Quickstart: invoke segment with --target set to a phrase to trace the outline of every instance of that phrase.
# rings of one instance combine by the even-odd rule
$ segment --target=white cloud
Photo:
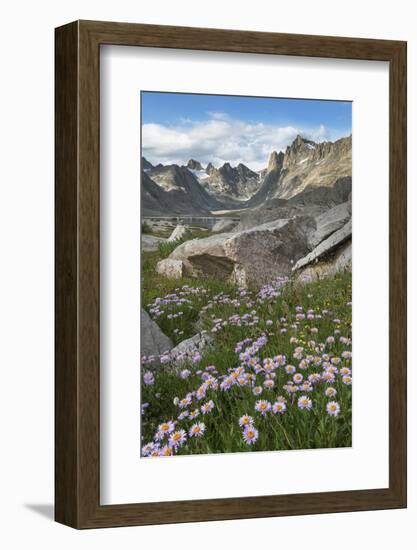
[[[260,123],[249,123],[245,121],[230,118],[226,113],[209,113],[209,120],[198,122],[182,121],[178,126],[168,126],[152,123],[142,125],[142,155],[154,164],[186,164],[190,157],[198,160],[204,165],[211,161],[217,167],[229,161],[233,166],[241,162],[255,170],[263,169],[267,164],[269,156],[272,151],[284,150],[295,138],[298,133],[317,142],[341,137],[322,125],[317,128],[308,129],[298,128],[291,126],[282,127]]]
[[[206,113],[210,116],[210,118],[218,120],[231,120],[230,116],[227,113],[214,111],[210,111]]]

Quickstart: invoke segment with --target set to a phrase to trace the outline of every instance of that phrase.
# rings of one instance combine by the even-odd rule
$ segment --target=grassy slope
[[[293,358],[295,348],[302,345],[305,355],[321,355],[326,352],[332,357],[340,357],[343,351],[350,350],[350,346],[338,342],[339,336],[351,338],[351,273],[340,274],[334,278],[299,286],[287,285],[279,298],[260,300],[256,291],[250,290],[242,297],[239,290],[214,279],[186,279],[174,281],[155,274],[155,265],[160,257],[159,252],[142,254],[142,304],[148,310],[155,298],[167,295],[179,295],[184,284],[195,291],[184,289],[183,296],[191,303],[162,305],[162,314],[156,319],[160,327],[176,343],[194,334],[197,320],[215,337],[215,346],[207,350],[199,364],[188,366],[192,373],[187,379],[183,379],[169,367],[158,367],[155,372],[155,384],[142,388],[142,403],[149,403],[142,420],[144,443],[151,441],[159,424],[166,420],[176,420],[181,411],[173,401],[175,397],[182,398],[188,393],[196,390],[202,383],[201,372],[208,366],[216,366],[218,379],[240,365],[239,354],[235,352],[236,344],[246,338],[256,339],[263,334],[267,335],[268,343],[258,354],[260,360],[282,354],[286,356],[287,362],[297,366],[299,361]],[[262,395],[256,397],[249,386],[233,386],[228,392],[208,390],[205,399],[198,401],[194,396],[190,410],[194,410],[211,398],[216,406],[211,413],[199,416],[196,421],[203,421],[206,426],[205,435],[199,439],[191,439],[179,450],[179,454],[351,446],[351,386],[344,384],[339,373],[331,386],[337,390],[337,396],[332,399],[325,396],[323,391],[330,385],[321,380],[308,395],[313,401],[312,410],[299,410],[296,399],[305,392],[300,392],[295,396],[287,395],[282,387],[293,377],[282,368],[275,370],[275,389],[264,389]],[[254,410],[257,399],[266,399],[273,404],[279,394],[287,398],[287,412],[281,416],[268,414],[265,418]],[[242,438],[238,420],[245,413],[254,417],[260,439],[253,445],[247,445]],[[236,326],[228,320],[231,316],[251,313],[259,319],[255,323],[249,318],[251,325]],[[323,317],[296,322],[297,306],[305,312],[310,309]],[[341,405],[341,412],[336,418],[326,414],[326,404],[334,399]],[[340,332],[336,334],[336,342],[319,352],[313,348],[334,334],[335,330]],[[307,370],[296,369],[306,378],[309,374],[323,372],[322,367],[310,365]],[[193,422],[186,419],[178,423],[177,428],[189,429]],[[257,373],[255,385],[262,386],[266,376]],[[342,359],[341,365],[350,367],[350,359]],[[167,317],[180,311],[182,316],[172,319]],[[290,343],[290,336],[297,337],[297,343]],[[312,327],[319,330],[316,334],[311,332]],[[323,314],[323,310],[329,310],[330,314]],[[225,294],[231,298],[224,301]],[[213,327],[220,327],[215,333]],[[312,339],[316,345],[309,345]],[[208,309],[201,311],[208,304]]]

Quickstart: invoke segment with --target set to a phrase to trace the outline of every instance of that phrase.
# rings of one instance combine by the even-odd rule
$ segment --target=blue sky
[[[185,164],[189,158],[195,158],[205,164],[212,161],[216,166],[228,161],[233,165],[242,162],[253,169],[262,169],[267,163],[269,155],[273,150],[285,150],[298,133],[314,141],[333,140],[351,134],[351,102],[326,101],[318,100],[267,98],[148,92],[142,92],[141,97],[142,127],[142,154],[152,162]]]

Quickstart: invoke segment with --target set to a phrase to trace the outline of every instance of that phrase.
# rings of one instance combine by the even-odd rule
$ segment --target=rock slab
[[[146,234],[142,234],[141,239],[141,247],[142,251],[154,251],[158,250],[159,244],[166,241],[166,239]]]
[[[191,358],[197,353],[201,353],[206,347],[211,345],[213,341],[212,337],[206,333],[201,332],[188,339],[181,341],[176,347],[172,349],[170,355],[175,363],[181,363]]]
[[[169,258],[158,261],[156,268],[157,273],[171,279],[179,279],[183,277],[184,273],[184,263],[180,260],[176,260]]]
[[[169,337],[164,334],[156,323],[152,320],[147,312],[143,309],[141,309],[141,355],[160,355],[172,349],[173,345]]]
[[[309,243],[313,248],[326,239],[332,234],[340,229],[348,223],[351,218],[351,202],[347,201],[330,209],[316,217],[316,229],[309,239]]]
[[[352,223],[351,218],[342,228],[331,234],[328,238],[324,240],[308,254],[304,257],[298,260],[292,269],[295,271],[307,265],[317,261],[324,256],[332,252],[346,241],[351,240],[352,232]]]
[[[212,229],[212,233],[218,233],[229,232],[233,231],[236,227],[238,223],[238,222],[231,220],[219,220],[213,225]]]
[[[171,234],[169,238],[168,239],[169,242],[171,242],[185,238],[189,235],[189,230],[188,226],[185,226],[181,224],[178,224]]]

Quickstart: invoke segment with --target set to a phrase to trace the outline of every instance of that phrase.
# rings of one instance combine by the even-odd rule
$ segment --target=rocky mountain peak
[[[142,169],[145,170],[150,170],[154,168],[152,164],[144,157],[141,158],[142,164]]]
[[[277,190],[283,167],[283,164],[285,156],[281,150],[279,153],[273,151],[270,156],[267,168],[263,171],[261,171],[259,179],[261,185],[256,194],[251,198],[250,205],[253,206],[258,206],[265,201],[274,196]]]
[[[298,134],[297,136],[290,146],[287,147],[285,153],[284,168],[288,168],[301,162],[305,162],[307,159],[313,155],[318,145],[314,142],[305,138]]]
[[[271,199],[288,199],[300,193],[308,186],[312,188],[321,187],[325,189],[332,187],[339,178],[350,177],[352,173],[352,159],[351,155],[352,143],[351,135],[333,142],[325,141],[317,143],[297,135],[293,142],[286,148],[285,153],[273,151],[270,156],[267,169],[261,172],[261,185],[258,191],[250,200],[250,206],[258,206]]]
[[[233,169],[230,163],[228,162],[226,162],[219,170],[219,172],[223,175],[230,177],[232,177],[234,176]]]
[[[143,191],[149,200],[149,209],[154,210],[158,209],[155,203],[160,203],[160,212],[169,211],[171,207],[173,212],[177,212],[206,213],[221,206],[214,197],[210,196],[200,183],[198,179],[192,171],[186,167],[173,164],[165,166],[156,167],[149,173],[150,178],[144,171],[142,175],[142,185]]]
[[[241,162],[236,166],[232,166],[230,162],[225,162],[219,169],[209,162],[204,170],[199,160],[190,159],[186,166],[171,165],[165,166],[160,165],[154,166],[142,156],[142,170],[148,174],[152,181],[145,180],[150,211],[158,211],[158,201],[163,211],[167,210],[167,205],[171,203],[178,212],[190,211],[197,212],[211,211],[217,209],[237,209],[245,202],[245,207],[256,207],[273,200],[288,200],[302,192],[307,188],[333,188],[338,179],[352,176],[352,135],[333,141],[314,142],[298,134],[285,151],[274,151],[270,154],[267,167],[262,170],[255,172]]]
[[[192,170],[202,171],[204,170],[200,162],[195,160],[196,159],[190,159],[187,164],[187,168],[191,169]]]
[[[335,148],[338,152],[343,154],[352,150],[352,136],[350,133],[350,135],[344,138],[342,138],[338,140],[334,143]]]
[[[315,142],[302,137],[299,133],[295,139],[290,146],[287,147],[286,154],[290,153],[291,152],[298,152],[302,151],[306,149],[311,149],[315,148],[316,144]]]
[[[225,162],[221,167],[217,169],[210,163],[207,166],[205,171],[208,176],[199,178],[200,184],[212,195],[230,204],[230,200],[242,202],[249,199],[258,190],[260,183],[260,179],[259,174],[253,171],[241,162],[235,168],[229,162]]]
[[[243,163],[239,163],[237,167],[237,171],[239,175],[242,179],[253,178],[258,178],[257,173],[253,171],[245,165]]]
[[[214,166],[211,162],[209,162],[206,168],[206,170],[205,170],[208,175],[210,175],[216,170]]]
[[[267,172],[276,171],[281,170],[283,162],[284,156],[284,154],[281,150],[278,154],[275,150],[270,154],[267,170]]]
[[[300,134],[297,134],[296,138],[295,139],[292,144],[293,147],[297,147],[303,145],[304,141]]]

